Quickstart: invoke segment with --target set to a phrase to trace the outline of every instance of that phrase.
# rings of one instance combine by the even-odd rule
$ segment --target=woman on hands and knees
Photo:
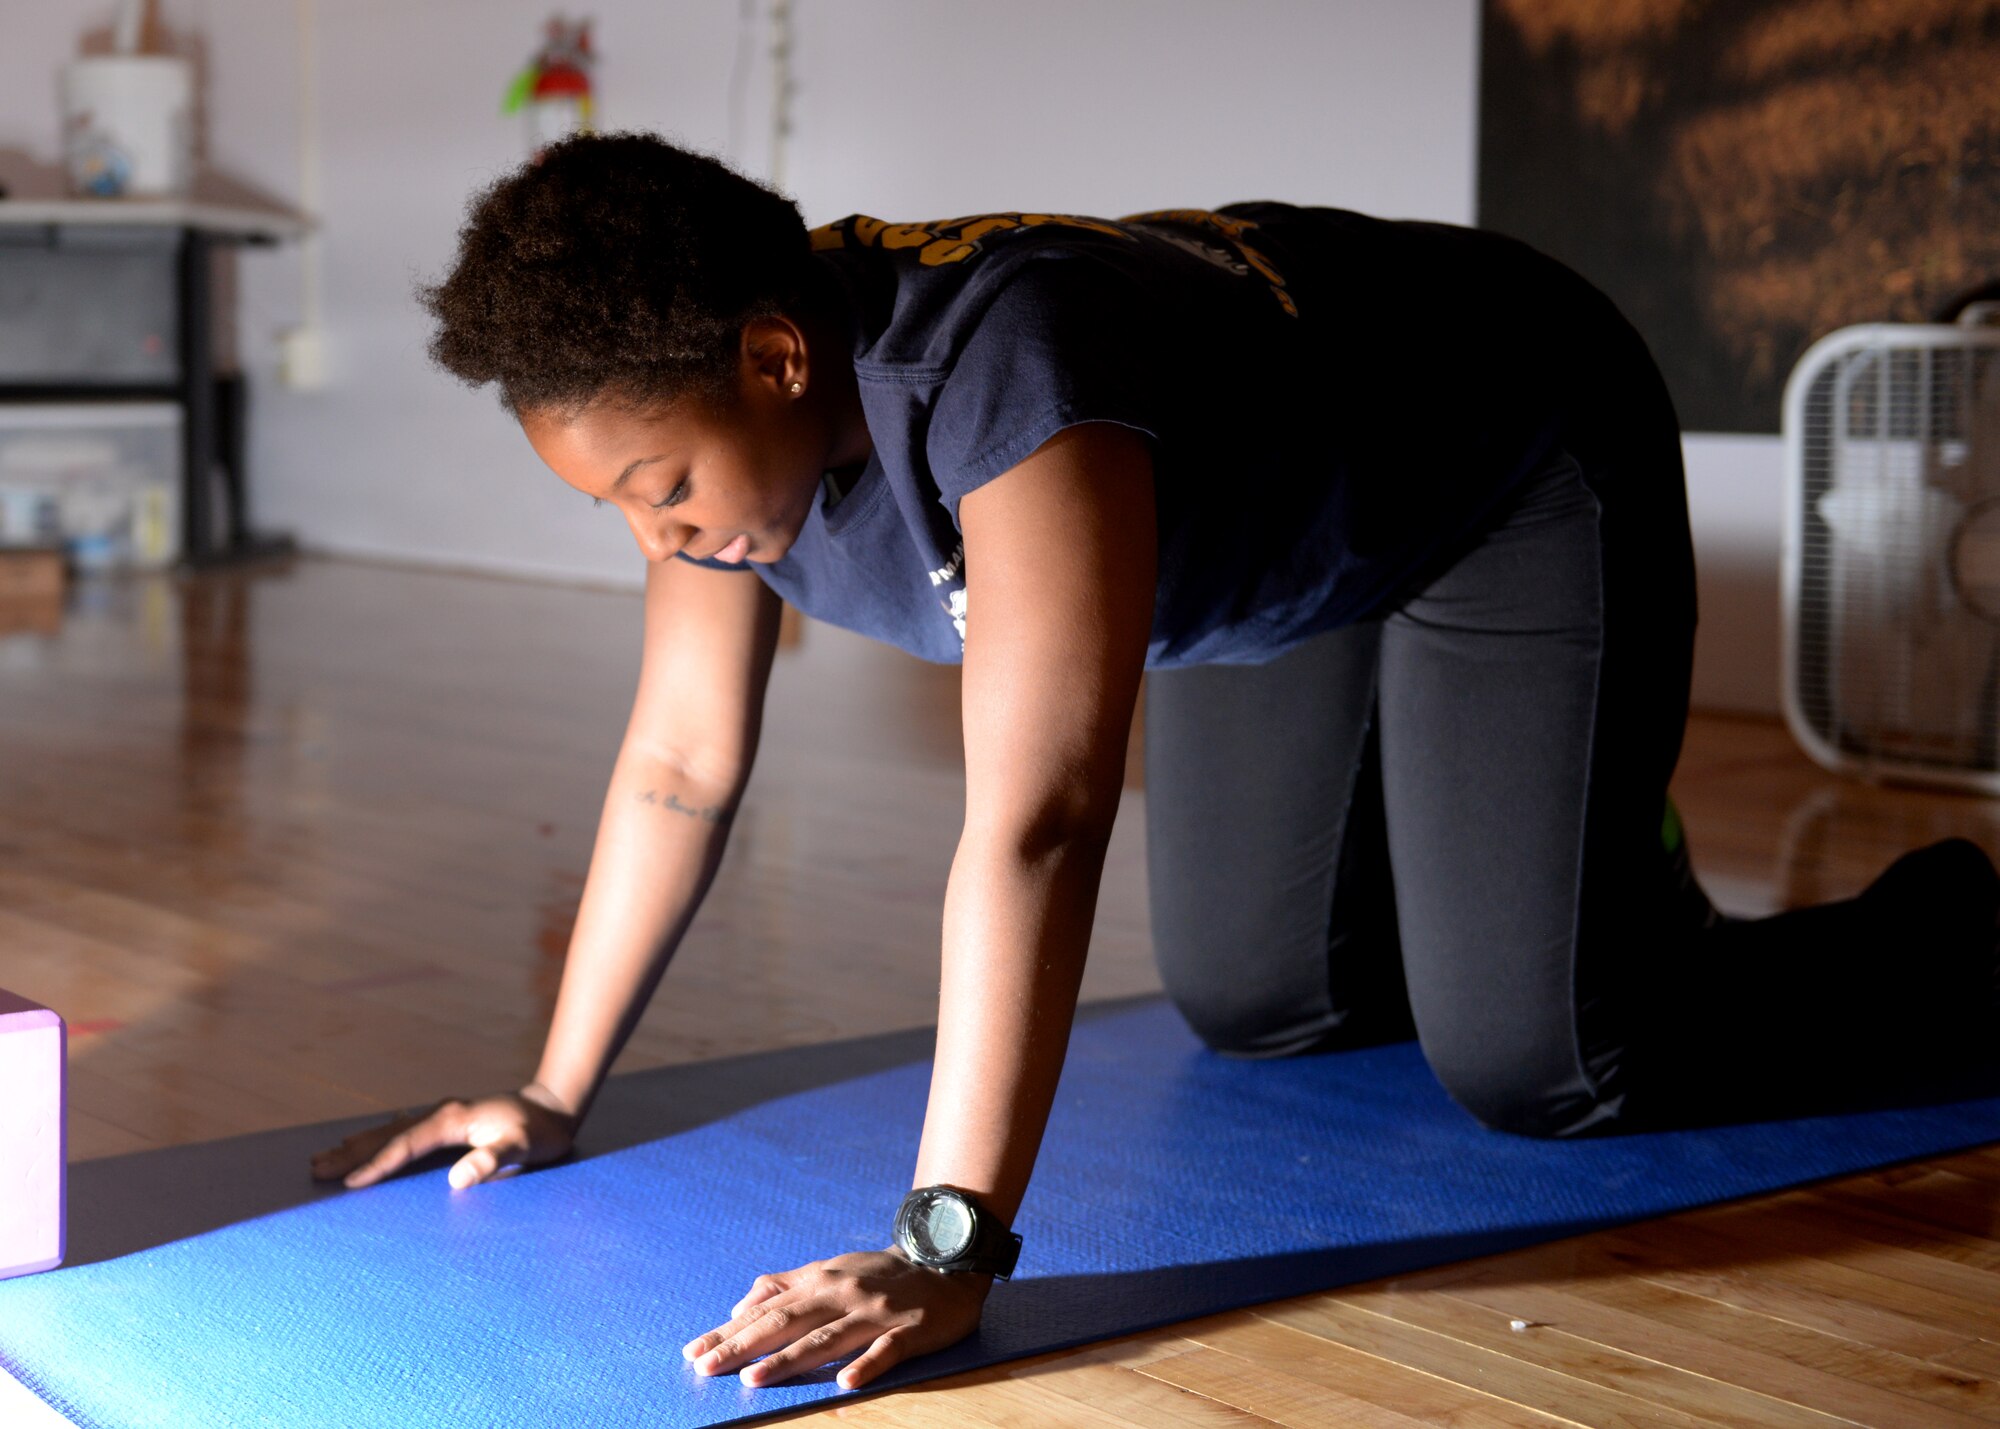
[[[640,134],[569,139],[476,199],[451,273],[429,295],[438,361],[471,384],[491,383],[554,474],[624,518],[647,562],[643,659],[541,1065],[524,1089],[399,1120],[322,1155],[315,1173],[365,1186],[435,1148],[465,1145],[454,1187],[564,1155],[709,886],[754,759],[781,603],[962,669],[967,813],[944,896],[937,1059],[909,1198],[883,1210],[884,1248],[757,1276],[726,1319],[684,1346],[696,1370],[766,1385],[844,1358],[843,1388],[966,1336],[1023,1247],[1009,1229],[1026,1193],[1065,1053],[1142,670],[1147,672],[1148,848],[1157,950],[1169,997],[1216,1052],[1254,1058],[1329,1051],[1414,1035],[1452,1096],[1493,1128],[1563,1137],[1799,1107],[1866,1080],[1988,1054],[2000,875],[1963,842],[1914,853],[1859,900],[1748,923],[1718,917],[1693,879],[1666,795],[1685,719],[1695,609],[1677,424],[1645,346],[1601,294],[1549,259],[1492,234],[1265,202],[1103,219],[1015,212],[900,226],[857,215],[808,234],[791,203],[711,160]],[[1881,938],[1920,910],[1937,933],[1931,962],[1878,967]]]

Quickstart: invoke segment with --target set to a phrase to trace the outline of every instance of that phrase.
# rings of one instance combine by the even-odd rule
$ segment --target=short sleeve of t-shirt
[[[1151,308],[1141,280],[1130,271],[1086,251],[1036,255],[1013,272],[970,330],[937,396],[926,438],[926,459],[943,501],[955,520],[962,497],[1026,458],[1057,432],[1080,423],[1109,420],[1157,437],[1160,423],[1151,408],[1161,387],[1152,381],[1149,365],[1160,347],[1151,334]]]

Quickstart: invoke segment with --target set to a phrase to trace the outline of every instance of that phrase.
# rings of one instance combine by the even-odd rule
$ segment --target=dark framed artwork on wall
[[[1570,264],[1609,294],[1644,333],[1664,369],[1687,431],[1776,433],[1785,378],[1808,345],[1831,330],[1860,321],[1930,321],[1962,295],[2000,279],[2000,0],[1483,0],[1478,196],[1479,225],[1521,238]]]

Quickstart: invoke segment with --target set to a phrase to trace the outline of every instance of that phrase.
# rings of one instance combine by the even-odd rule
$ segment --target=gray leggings
[[[1964,845],[1949,872],[1964,908],[1902,908],[1882,893],[1757,921],[1719,920],[1691,877],[1666,794],[1686,719],[1696,605],[1678,434],[1663,388],[1645,372],[1616,421],[1574,430],[1472,538],[1376,618],[1318,636],[1264,666],[1207,666],[1150,675],[1146,711],[1147,814],[1154,941],[1167,992],[1196,1032],[1218,1052],[1277,1057],[1415,1036],[1451,1096],[1487,1125],[1544,1137],[1801,1109],[1819,1096],[1851,1097],[1913,1063],[1913,1048],[1970,1039],[1948,1021],[1958,978],[1991,952],[1995,894],[1980,854]],[[1909,917],[1938,930],[1938,965],[1908,955]]]

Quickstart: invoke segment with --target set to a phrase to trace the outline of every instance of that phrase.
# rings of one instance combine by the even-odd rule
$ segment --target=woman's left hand
[[[939,1350],[969,1335],[978,1325],[992,1277],[964,1272],[944,1273],[915,1265],[894,1250],[850,1253],[780,1274],[759,1276],[726,1323],[688,1343],[683,1352],[700,1374],[723,1374],[742,1367],[740,1379],[751,1386],[768,1385],[861,1351],[836,1377],[841,1389],[855,1390],[907,1357]]]

